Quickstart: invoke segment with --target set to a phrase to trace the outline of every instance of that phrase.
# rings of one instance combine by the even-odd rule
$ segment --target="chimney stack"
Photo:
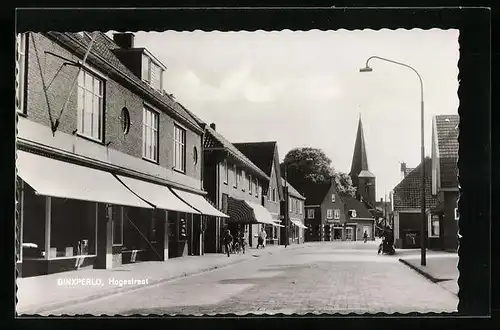
[[[403,162],[401,164],[401,179],[404,179],[406,175],[406,164],[407,163]]]
[[[210,129],[211,127],[215,132],[216,130],[216,124],[215,123],[211,123],[210,125]]]
[[[120,47],[124,49],[129,49],[134,48],[134,41],[135,35],[132,33],[114,33],[113,35],[113,39],[116,44]]]

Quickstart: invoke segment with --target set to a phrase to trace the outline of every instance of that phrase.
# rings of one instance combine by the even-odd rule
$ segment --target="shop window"
[[[112,206],[113,218],[113,245],[122,245],[123,243],[123,207],[119,206]]]
[[[23,204],[23,235],[21,244],[23,251],[22,255],[24,260],[29,259],[43,259],[45,252],[45,211],[46,197],[38,195],[36,195],[34,191],[28,184],[24,183],[23,192],[24,197]]]
[[[123,216],[124,216],[123,225],[123,251],[144,250],[148,249],[150,245],[148,243],[148,234],[150,231],[151,222],[146,219],[152,218],[151,210],[138,208],[124,207]]]
[[[51,219],[49,259],[61,257],[68,257],[84,255],[96,255],[96,241],[97,203],[70,199],[56,198],[51,198]]]
[[[429,217],[429,237],[439,237],[440,235],[440,222],[439,215],[435,214],[434,214]]]

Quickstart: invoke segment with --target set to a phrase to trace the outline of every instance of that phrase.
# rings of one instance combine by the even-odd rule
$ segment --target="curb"
[[[242,259],[222,265],[216,265],[191,272],[187,272],[177,275],[152,281],[145,285],[130,287],[120,287],[104,291],[91,295],[80,298],[78,298],[46,304],[42,307],[33,307],[24,312],[20,313],[16,312],[17,316],[26,316],[38,314],[61,308],[70,304],[77,304],[87,302],[108,296],[123,293],[136,291],[148,287],[167,282],[184,277],[200,274],[205,272],[230,266],[247,261],[253,260],[251,259]]]
[[[405,260],[400,258],[399,261],[417,272],[428,279],[434,283],[436,283],[440,281],[440,280],[427,273]]]

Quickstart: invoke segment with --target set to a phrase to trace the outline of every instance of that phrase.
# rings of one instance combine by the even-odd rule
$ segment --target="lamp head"
[[[365,67],[360,69],[359,71],[362,72],[372,72],[373,70],[371,67],[367,66]]]

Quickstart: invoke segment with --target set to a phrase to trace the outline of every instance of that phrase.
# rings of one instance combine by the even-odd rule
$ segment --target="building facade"
[[[270,214],[276,225],[265,225],[265,229],[267,234],[266,244],[278,245],[280,242],[280,224],[281,202],[284,201],[284,193],[281,181],[281,173],[280,169],[278,147],[276,142],[256,142],[234,143],[235,147],[250,160],[268,176],[269,180],[263,188],[263,193],[265,197],[263,201],[263,205]],[[252,238],[256,244],[257,237],[254,235]],[[254,229],[258,229],[256,225],[253,225]]]
[[[310,185],[305,193],[306,197],[306,224],[310,233],[307,234],[308,241],[330,241],[343,240],[352,241],[363,240],[365,231],[369,240],[374,240],[375,226],[375,220],[364,203],[354,197],[339,193],[334,182],[329,184],[322,184]]]
[[[281,228],[280,234],[281,238],[280,244],[302,244],[305,240],[305,233],[304,229],[308,229],[305,225],[305,197],[300,194],[295,188],[282,178],[282,186],[285,193],[285,200],[281,202],[281,224],[285,226]],[[286,242],[287,236],[288,238],[288,242]],[[288,236],[286,232],[288,229]]]
[[[404,179],[393,189],[393,214],[395,247],[400,248],[419,248],[420,244],[422,217],[421,203],[422,189],[422,178],[421,180],[422,163],[410,172],[405,171]],[[431,160],[428,156],[425,160],[425,199],[426,203],[425,216],[427,220],[425,233],[429,248],[439,248],[440,243],[438,238],[432,234],[436,229],[436,222],[431,212],[438,204],[438,200],[431,192]]]
[[[169,258],[202,253],[202,218],[218,212],[206,200],[202,189],[201,156],[203,131],[187,110],[168,96],[163,90],[162,76],[167,68],[145,49],[134,47],[134,34],[116,34],[114,40],[102,33],[21,33],[17,39],[18,48],[16,89],[17,135],[17,163],[18,225],[17,264],[22,276],[32,276],[76,269],[83,267],[112,268],[125,263],[147,260],[165,260]]]
[[[222,237],[225,228],[229,229],[234,238],[238,233],[242,233],[251,247],[257,247],[257,236],[262,228],[279,226],[273,220],[272,215],[264,208],[266,197],[264,188],[269,185],[269,176],[253,163],[242,153],[216,130],[216,125],[212,123],[206,129],[204,144],[204,186],[210,199],[216,207],[228,215],[227,219],[211,218],[207,224],[205,246],[206,252],[217,253],[224,252]]]
[[[430,237],[439,240],[440,248],[444,250],[456,250],[458,247],[458,221],[459,217],[458,206],[459,191],[458,176],[458,148],[459,150],[458,135],[459,115],[439,115],[433,117],[432,128],[432,194],[438,199],[438,205],[432,211],[432,225],[433,230],[429,233]]]

